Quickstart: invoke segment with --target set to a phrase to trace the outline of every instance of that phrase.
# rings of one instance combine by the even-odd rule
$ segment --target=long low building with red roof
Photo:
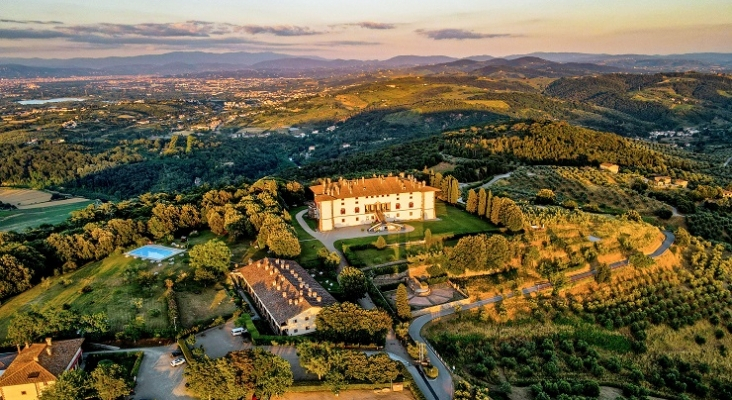
[[[231,273],[232,280],[238,285],[245,288],[252,297],[257,308],[270,325],[273,331],[278,334],[292,336],[315,332],[315,318],[322,308],[337,303],[336,299],[331,296],[306,270],[295,261],[269,258],[253,262]]]
[[[334,182],[329,179],[321,180],[321,184],[309,187],[313,194],[316,207],[316,217],[319,221],[318,230],[323,231],[329,231],[337,228],[364,225],[369,225],[379,222],[389,222],[415,220],[432,220],[436,218],[435,205],[435,194],[440,190],[429,186],[411,176],[382,176],[349,180],[344,178]]]

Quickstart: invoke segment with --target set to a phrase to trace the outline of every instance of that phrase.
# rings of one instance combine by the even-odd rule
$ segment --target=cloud
[[[276,43],[254,40],[238,37],[203,38],[169,37],[113,37],[93,35],[80,35],[69,37],[69,40],[73,42],[110,46],[137,45],[151,45],[198,48],[213,47],[219,47],[233,45],[253,45],[279,47],[287,47],[291,44],[283,43]]]
[[[0,19],[0,22],[3,23],[25,24],[33,24],[54,25],[60,25],[64,23],[60,21],[49,21],[27,20],[22,20],[4,19]]]
[[[0,29],[0,39],[45,39],[65,37],[68,35],[58,31],[52,30],[19,29]]]
[[[396,28],[396,24],[388,23],[383,23],[368,21],[363,22],[348,24],[348,25],[361,27],[365,29],[380,30],[387,30]]]
[[[199,21],[187,21],[180,23],[153,23],[131,24],[116,24],[104,23],[89,25],[80,25],[60,27],[57,30],[72,35],[101,35],[114,37],[127,36],[164,37],[207,37],[211,35],[218,35],[229,33],[229,29],[223,26],[219,26],[214,23]]]
[[[455,40],[478,39],[509,37],[515,36],[511,34],[493,34],[473,32],[474,31],[459,29],[426,30],[420,29],[415,31],[417,33],[434,40]]]
[[[271,34],[277,36],[305,36],[322,34],[323,32],[313,30],[307,27],[295,26],[284,26],[286,25],[274,26],[245,25],[247,26],[239,26],[233,29],[237,32],[244,32],[255,35],[258,34]]]

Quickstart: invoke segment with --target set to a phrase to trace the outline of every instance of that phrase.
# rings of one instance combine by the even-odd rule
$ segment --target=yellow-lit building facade
[[[370,178],[362,178],[350,180],[342,179],[337,181],[323,180],[321,184],[309,187],[313,193],[316,207],[316,217],[319,221],[318,230],[323,231],[328,231],[339,228],[363,225],[370,225],[380,222],[394,222],[416,220],[432,220],[436,218],[435,203],[435,197],[439,189],[428,186],[422,181],[418,181],[413,176],[382,176]]]

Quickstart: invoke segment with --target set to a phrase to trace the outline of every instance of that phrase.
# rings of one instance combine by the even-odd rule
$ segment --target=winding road
[[[433,398],[437,400],[452,398],[454,389],[450,368],[446,364],[437,354],[426,339],[420,334],[426,324],[442,317],[450,315],[458,311],[471,309],[498,302],[516,296],[516,292],[512,292],[503,296],[499,295],[471,303],[465,300],[444,304],[440,306],[438,310],[428,314],[422,315],[413,320],[409,328],[409,335],[416,342],[423,342],[427,344],[428,355],[433,365],[439,369],[439,375],[437,379],[429,382],[431,389],[431,393],[424,393],[427,398]],[[664,231],[664,240],[657,250],[647,255],[653,258],[657,258],[670,248],[675,239],[675,235],[668,231]],[[523,295],[534,293],[551,288],[551,284],[547,282],[534,285],[521,291]],[[594,275],[594,270],[570,276],[571,282],[576,282]],[[621,268],[628,265],[629,259],[610,264],[611,269]]]
[[[508,173],[497,175],[494,176],[491,180],[484,184],[479,187],[483,188],[486,188],[494,184],[498,181],[502,179],[509,178],[512,174],[512,172],[508,172]]]
[[[471,303],[468,299],[444,304],[440,306],[431,308],[431,312],[418,315],[411,323],[409,329],[409,336],[416,342],[426,343],[427,353],[432,365],[436,366],[439,372],[438,377],[433,380],[429,379],[411,362],[404,357],[391,351],[386,351],[392,359],[402,362],[406,366],[424,395],[429,400],[453,399],[454,387],[452,376],[453,371],[438,355],[421,333],[426,324],[435,320],[463,310],[467,310],[498,302],[518,295],[515,291],[503,296],[499,295]],[[351,232],[346,228],[323,233],[313,231],[303,219],[306,210],[296,213],[296,220],[307,233],[323,243],[323,245],[331,251],[335,251],[341,254],[335,247],[334,242],[341,239],[377,235],[372,233],[365,233],[359,230]],[[664,231],[664,240],[657,250],[647,255],[653,258],[657,258],[670,248],[675,239],[674,234],[668,231]],[[521,290],[521,294],[525,295],[552,288],[551,283],[543,282]],[[572,283],[594,276],[595,271],[587,271],[569,277]],[[609,265],[614,270],[628,265],[630,261],[626,259]],[[482,186],[487,187],[499,180],[509,177],[510,173],[495,176],[492,180]],[[345,258],[341,255],[341,262],[342,266],[346,264]]]

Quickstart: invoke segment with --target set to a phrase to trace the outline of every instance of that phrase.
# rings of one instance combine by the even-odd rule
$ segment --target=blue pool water
[[[156,261],[161,261],[176,255],[177,254],[184,252],[184,250],[157,245],[147,245],[126,253],[127,255],[144,259]]]

